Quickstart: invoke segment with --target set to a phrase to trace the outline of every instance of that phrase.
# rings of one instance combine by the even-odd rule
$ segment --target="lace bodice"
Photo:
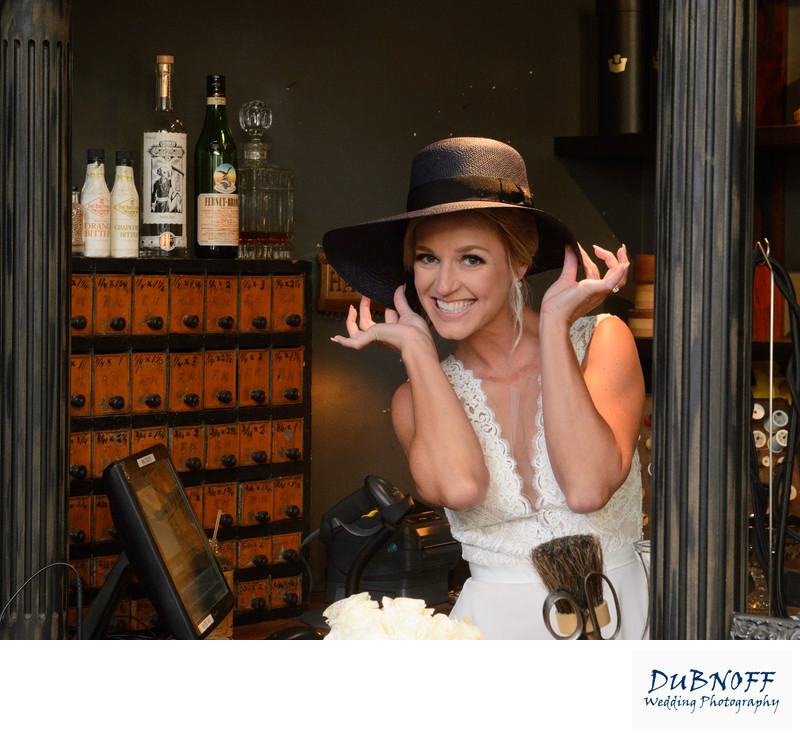
[[[601,543],[604,553],[608,554],[640,539],[642,534],[641,500],[642,496],[640,462],[636,452],[628,478],[603,508],[593,513],[579,514],[571,511],[552,471],[546,447],[540,391],[537,401],[530,459],[519,459],[519,463],[531,464],[530,474],[521,474],[509,443],[489,403],[481,381],[457,359],[450,355],[441,364],[464,408],[481,443],[490,475],[490,485],[484,503],[466,510],[445,510],[454,537],[461,542],[464,559],[477,564],[494,565],[531,565],[531,551],[536,545],[556,537],[580,534],[595,534]],[[584,316],[573,324],[570,335],[578,360],[582,361],[597,323],[608,316]],[[534,494],[525,494],[523,476],[530,479]]]

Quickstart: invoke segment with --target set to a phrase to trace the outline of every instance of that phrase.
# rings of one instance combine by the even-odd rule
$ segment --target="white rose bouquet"
[[[442,613],[434,613],[433,608],[427,608],[424,600],[400,597],[396,598],[382,597],[382,607],[365,591],[333,603],[323,613],[331,629],[324,639],[341,640],[477,640],[482,638],[479,630],[466,618],[460,622]]]

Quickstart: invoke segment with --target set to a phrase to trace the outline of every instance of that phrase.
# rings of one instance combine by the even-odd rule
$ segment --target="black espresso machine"
[[[423,599],[429,606],[448,602],[450,574],[461,559],[461,545],[453,539],[447,519],[438,511],[415,501],[386,480],[376,476],[367,476],[363,487],[344,498],[323,516],[319,531],[319,539],[327,548],[327,567],[326,602],[332,602],[363,591],[379,602],[383,596]]]

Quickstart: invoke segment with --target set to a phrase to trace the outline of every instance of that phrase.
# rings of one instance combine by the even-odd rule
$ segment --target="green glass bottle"
[[[237,191],[237,176],[238,162],[236,145],[226,118],[225,76],[220,75],[207,75],[207,106],[204,124],[195,149],[195,190],[197,197],[195,255],[200,258],[236,258],[238,250],[239,210],[239,199]]]

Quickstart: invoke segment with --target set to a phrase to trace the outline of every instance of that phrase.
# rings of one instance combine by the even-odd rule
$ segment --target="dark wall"
[[[201,129],[205,104],[205,74],[226,74],[229,120],[235,136],[242,136],[237,111],[248,99],[264,99],[275,116],[269,137],[272,161],[295,171],[295,256],[314,262],[314,302],[318,295],[317,249],[325,230],[403,211],[410,161],[417,150],[432,141],[453,135],[479,135],[501,139],[516,147],[527,161],[536,204],[569,222],[581,242],[616,246],[622,240],[635,252],[648,249],[650,225],[642,201],[640,172],[615,178],[612,189],[620,215],[597,210],[593,193],[607,192],[602,168],[561,161],[553,155],[553,137],[594,133],[594,0],[576,0],[491,3],[484,0],[380,2],[308,2],[175,0],[169,3],[142,0],[121,14],[99,0],[74,2],[73,185],[83,184],[86,148],[103,146],[111,163],[115,149],[132,149],[138,176],[142,129],[154,105],[154,66],[156,54],[173,54],[176,62],[175,104],[187,127],[191,150]],[[404,456],[391,428],[389,405],[393,389],[406,378],[399,356],[372,346],[357,355],[330,342],[330,337],[344,330],[343,315],[313,314],[312,439],[312,531],[331,504],[359,486],[367,474],[383,475],[409,493],[413,491]],[[324,549],[311,543],[315,590],[323,586]],[[111,186],[114,166],[107,165],[107,177]]]

